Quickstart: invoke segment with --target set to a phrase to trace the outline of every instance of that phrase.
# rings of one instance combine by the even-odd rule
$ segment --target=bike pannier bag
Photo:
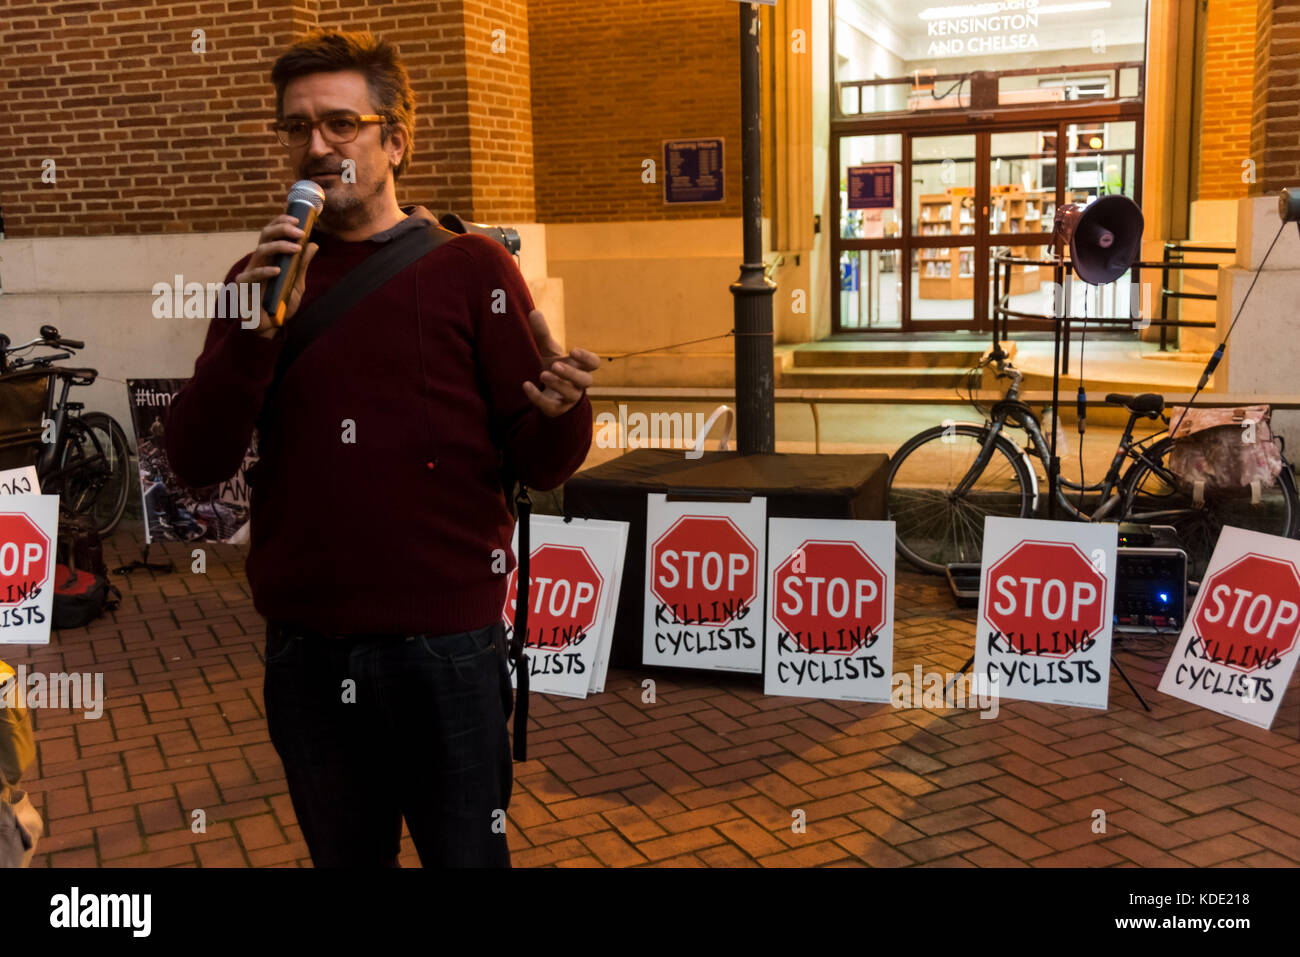
[[[1169,465],[1184,492],[1190,492],[1199,501],[1206,492],[1258,496],[1259,490],[1273,487],[1284,464],[1279,447],[1279,440],[1273,436],[1270,426],[1271,409],[1266,405],[1230,408],[1190,408],[1174,417],[1175,428]]]
[[[35,465],[41,448],[41,435],[51,377],[49,370],[23,370],[0,376],[0,470]]]

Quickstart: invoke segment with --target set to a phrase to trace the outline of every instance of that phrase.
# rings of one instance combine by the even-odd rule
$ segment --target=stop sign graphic
[[[682,622],[723,625],[740,615],[745,607],[752,606],[758,594],[758,552],[754,544],[725,516],[687,516],[679,517],[654,543],[651,550],[651,593],[662,604],[672,609],[673,617]]]
[[[51,543],[45,533],[24,513],[1,513],[0,518],[0,605],[13,605],[31,598],[34,587],[44,585]]]
[[[544,544],[531,553],[527,645],[551,651],[566,648],[593,630],[602,595],[603,579],[584,549],[574,546]],[[518,568],[510,573],[503,619],[510,624],[516,607]]]
[[[1064,646],[1060,652],[1042,651],[1041,642],[1051,643],[1053,633],[1085,633],[1090,637],[1100,634],[1105,627],[1106,579],[1075,544],[1058,542],[1024,541],[1016,545],[987,570],[984,583],[984,616],[1018,652],[1064,659],[1080,649],[1078,645]]]
[[[1294,648],[1300,628],[1300,576],[1291,561],[1249,553],[1216,572],[1202,586],[1203,597],[1193,619],[1193,633],[1201,638],[1204,650],[1217,663],[1245,672],[1251,672]]]
[[[771,596],[773,621],[803,650],[847,655],[861,646],[851,638],[878,634],[885,624],[886,576],[854,541],[803,541],[774,571]],[[842,628],[847,634],[842,642],[839,633]]]

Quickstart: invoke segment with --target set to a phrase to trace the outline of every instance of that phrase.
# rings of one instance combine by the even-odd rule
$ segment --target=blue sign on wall
[[[895,163],[878,163],[848,168],[848,209],[895,208]]]
[[[724,196],[723,138],[701,138],[697,139],[667,140],[663,142],[663,161],[664,203],[669,204],[706,203],[723,202]]]

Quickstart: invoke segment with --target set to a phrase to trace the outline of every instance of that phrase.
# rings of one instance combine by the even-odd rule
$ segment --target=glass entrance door
[[[909,193],[910,212],[907,239],[907,257],[909,265],[907,328],[922,331],[970,329],[978,326],[979,309],[977,275],[984,275],[979,254],[986,234],[986,218],[981,212],[988,204],[980,197],[986,188],[978,175],[977,154],[987,135],[970,133],[953,135],[909,135]]]
[[[832,333],[990,331],[994,309],[992,282],[994,257],[1003,250],[1021,259],[1048,259],[1053,219],[1060,203],[1086,203],[1102,195],[1119,192],[1140,201],[1136,174],[1140,164],[1138,124],[1120,119],[1082,122],[1066,118],[1017,128],[1009,125],[975,132],[947,129],[833,137],[833,160],[839,172],[839,219],[834,245],[839,295],[834,299]],[[1014,312],[1051,316],[1054,307],[1051,268],[1026,264],[1011,266],[1009,279],[996,292],[1003,305]],[[1093,315],[1118,315],[1129,305],[1128,276],[1083,298],[1082,287],[1072,297]],[[1020,327],[1050,328],[1050,322],[1011,320]]]

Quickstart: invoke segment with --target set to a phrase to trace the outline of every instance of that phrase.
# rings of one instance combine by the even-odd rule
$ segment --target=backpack
[[[1176,476],[1181,490],[1192,494],[1199,505],[1207,491],[1222,495],[1250,497],[1257,502],[1261,489],[1273,487],[1284,464],[1279,447],[1280,438],[1273,436],[1270,426],[1271,409],[1266,405],[1230,408],[1189,408],[1176,420],[1169,466]]]
[[[116,607],[119,592],[102,576],[70,568],[62,564],[55,564],[55,589],[53,601],[52,628],[57,629],[82,627],[100,616],[108,606]],[[110,600],[110,591],[115,596]]]
[[[54,580],[52,627],[56,629],[81,627],[101,616],[105,610],[116,609],[120,600],[120,591],[108,581],[108,571],[104,560],[101,540],[92,520],[86,517],[65,514],[60,517],[59,540]]]

